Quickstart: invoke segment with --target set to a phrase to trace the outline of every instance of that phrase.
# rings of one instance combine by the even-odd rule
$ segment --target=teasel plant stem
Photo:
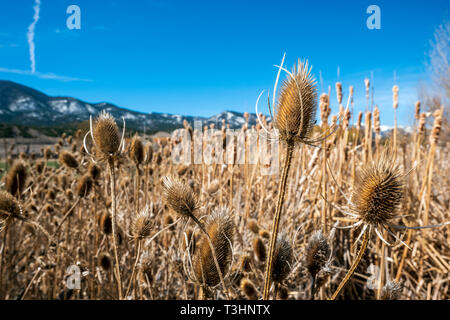
[[[134,282],[134,278],[136,273],[137,266],[140,258],[142,245],[142,241],[143,240],[139,239],[137,241],[137,248],[136,259],[133,268],[131,277],[129,282],[128,287],[125,294],[125,297],[127,297],[129,293],[133,282]]]
[[[287,178],[291,163],[294,147],[294,142],[289,140],[288,140],[286,145],[285,160],[281,179],[279,185],[279,192],[278,196],[276,209],[273,221],[272,228],[269,253],[267,260],[266,269],[264,288],[263,295],[263,300],[269,300],[269,291],[271,282],[271,278],[273,262],[275,247],[277,238],[282,206],[283,205],[286,188]]]
[[[115,187],[116,183],[114,165],[114,160],[111,156],[108,160],[109,167],[111,180],[110,182],[112,202],[111,206],[112,208],[112,214],[111,218],[112,222],[113,247],[115,259],[115,270],[118,290],[119,300],[122,300],[122,286],[120,272],[118,255],[117,251],[116,226],[116,200]]]
[[[369,237],[371,232],[371,228],[369,226],[369,230],[365,232],[363,237],[361,246],[359,251],[352,265],[343,279],[336,290],[333,294],[330,300],[335,300],[344,287],[352,276],[356,269],[363,256],[363,255],[366,250],[369,241]]]

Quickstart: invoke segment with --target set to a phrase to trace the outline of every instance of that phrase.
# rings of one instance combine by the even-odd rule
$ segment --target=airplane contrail
[[[40,0],[35,0],[34,10],[33,21],[28,28],[27,36],[27,40],[29,45],[29,49],[31,66],[31,73],[35,73],[36,69],[35,58],[35,51],[34,36],[35,26],[39,19],[40,8],[40,4],[41,4]]]

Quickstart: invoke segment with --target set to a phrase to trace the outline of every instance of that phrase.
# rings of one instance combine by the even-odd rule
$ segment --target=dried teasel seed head
[[[259,233],[259,227],[257,221],[254,219],[248,219],[247,224],[248,228],[256,235],[260,234]]]
[[[135,239],[137,239],[141,240],[149,236],[152,229],[154,225],[154,222],[151,216],[148,205],[134,218],[132,228],[132,233]]]
[[[404,186],[403,175],[388,149],[383,153],[373,161],[364,167],[358,174],[356,178],[352,196],[352,210],[365,222],[373,225],[384,224],[393,218],[401,203],[403,198]]]
[[[293,261],[293,250],[289,242],[284,236],[279,236],[276,244],[274,254],[272,272],[272,280],[276,283],[281,283],[288,275],[291,270],[291,268]]]
[[[376,105],[373,111],[373,115],[374,129],[375,132],[378,136],[381,132],[380,123],[380,113],[377,105]]]
[[[321,230],[318,230],[313,233],[309,239],[305,254],[305,264],[308,271],[312,277],[315,277],[319,271],[321,269],[325,266],[330,254],[330,247],[328,243],[327,239],[323,234]]]
[[[240,262],[240,269],[245,272],[251,272],[251,259],[249,255],[243,255]]]
[[[357,129],[359,130],[361,127],[361,125],[363,114],[361,110],[358,114],[357,123]]]
[[[89,174],[86,174],[82,176],[77,185],[76,192],[77,196],[81,198],[87,197],[89,194],[92,188],[93,182]]]
[[[167,226],[168,226],[174,223],[174,221],[172,215],[168,214],[164,217],[164,225]],[[169,229],[173,230],[176,228],[173,226]]]
[[[185,217],[192,217],[199,206],[198,200],[190,187],[186,184],[177,178],[172,176],[173,177],[165,177],[162,179],[163,191],[165,200],[169,206],[178,214]]]
[[[299,61],[298,66],[295,66],[291,76],[284,81],[280,90],[280,94],[274,116],[274,124],[282,140],[292,142],[297,141],[301,141],[309,137],[315,123],[315,117],[317,106],[317,92],[315,80],[311,74],[311,70],[308,65],[307,61],[303,63]]]
[[[134,161],[136,165],[137,165],[141,164],[144,160],[144,147],[141,140],[137,134],[135,134],[132,139],[129,152],[130,159]]]
[[[146,155],[146,161],[147,163],[151,163],[153,156],[153,150],[152,143],[149,143],[147,148]]]
[[[364,79],[364,80],[366,92],[366,97],[368,100],[369,96],[370,84],[370,80],[367,78]]]
[[[2,221],[5,220],[10,217],[18,217],[22,215],[22,212],[20,204],[17,199],[7,192],[2,190],[1,192],[0,190],[0,227]]]
[[[67,151],[62,151],[59,155],[59,160],[61,163],[62,164],[69,168],[75,169],[79,166],[78,162],[72,154]]]
[[[226,274],[229,268],[231,262],[234,231],[235,227],[233,223],[231,215],[227,207],[221,207],[213,209],[213,211],[206,221],[205,228],[210,238],[215,251],[218,264],[222,275]],[[199,282],[211,287],[215,286],[219,284],[220,278],[213,256],[213,254],[208,239],[202,239],[199,250],[194,258],[194,271],[196,278]]]
[[[382,290],[381,296],[381,300],[398,300],[400,296],[402,291],[402,287],[401,283],[394,281],[388,281],[385,285]]]
[[[243,278],[240,285],[241,290],[249,300],[257,300],[258,294],[257,290],[254,284],[251,280],[247,278]]]
[[[328,94],[324,93],[322,93],[320,97],[320,102],[319,106],[320,110],[320,113],[322,124],[328,123],[328,118],[330,114],[331,110],[329,107],[329,98]]]
[[[108,271],[111,269],[112,263],[111,257],[106,253],[104,253],[100,256],[99,260],[99,264],[104,271]]]
[[[92,128],[95,145],[100,152],[108,156],[116,154],[119,150],[121,141],[121,137],[119,131],[119,129],[112,115],[104,111],[103,111],[96,120]]]
[[[100,229],[107,235],[111,234],[112,232],[112,220],[110,214],[106,212],[104,212],[101,216],[99,221]]]
[[[46,147],[43,152],[44,157],[45,159],[49,159],[52,155],[52,151],[51,151],[50,147]]]
[[[423,135],[425,131],[426,117],[426,113],[421,113],[419,119],[418,133],[419,135]]]
[[[280,285],[278,292],[277,298],[281,300],[287,300],[289,297],[289,291],[287,287],[283,286]]]
[[[188,171],[189,167],[189,166],[185,164],[182,164],[177,167],[177,174],[180,176],[182,176]]]
[[[90,163],[88,169],[88,173],[91,177],[93,181],[96,181],[100,175],[100,169],[96,164],[92,163]]]
[[[269,239],[270,237],[270,232],[264,229],[260,229],[259,234],[259,236],[265,239]]]
[[[11,194],[15,196],[20,195],[26,185],[26,180],[28,175],[25,163],[21,160],[15,162],[8,172],[6,176],[5,183],[5,189]]]
[[[45,164],[45,162],[41,159],[37,161],[36,162],[35,167],[38,174],[41,174],[43,171]]]
[[[263,262],[265,262],[267,257],[265,244],[264,243],[260,237],[255,237],[253,241],[253,250],[256,257],[258,261]]]

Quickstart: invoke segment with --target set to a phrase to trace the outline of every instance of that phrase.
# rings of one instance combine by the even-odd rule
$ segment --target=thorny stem
[[[108,161],[110,172],[111,179],[110,183],[111,188],[112,208],[112,218],[111,216],[112,224],[113,245],[115,260],[116,281],[117,280],[119,300],[122,300],[122,288],[120,272],[118,255],[117,250],[116,227],[116,201],[115,186],[116,182],[114,168],[114,160],[111,156]]]
[[[136,258],[132,272],[132,273],[128,287],[126,292],[125,297],[127,297],[131,288],[131,286],[134,281],[134,279],[138,262],[141,254],[142,240],[139,239],[138,242]]]
[[[352,276],[362,258],[365,251],[367,247],[369,239],[369,235],[371,230],[369,227],[369,231],[365,232],[363,238],[361,246],[356,258],[355,259],[352,265],[334,293],[330,299],[331,300],[335,300],[348,281]]]
[[[282,177],[279,184],[279,191],[276,210],[272,226],[272,230],[270,244],[270,248],[266,268],[265,280],[263,296],[263,300],[267,300],[269,297],[269,291],[271,282],[271,278],[273,262],[274,254],[278,231],[281,214],[282,205],[283,205],[286,187],[287,178],[291,163],[293,153],[294,145],[293,141],[287,141],[287,147],[285,157],[285,161],[282,173]]]

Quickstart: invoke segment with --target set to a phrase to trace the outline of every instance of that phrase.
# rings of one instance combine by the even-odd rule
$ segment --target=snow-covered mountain
[[[71,97],[52,97],[29,87],[10,81],[0,80],[0,124],[40,127],[74,126],[83,121],[88,120],[90,115],[95,115],[105,109],[117,119],[125,118],[127,127],[143,131],[144,127],[148,133],[159,131],[170,131],[183,126],[183,120],[187,120],[192,126],[195,120],[202,121],[202,125],[213,123],[220,127],[223,118],[231,128],[241,127],[245,120],[243,114],[232,111],[226,111],[208,118],[160,113],[143,113],[119,107],[113,104],[105,102],[97,103],[90,103]],[[250,114],[249,124],[256,124],[256,114]]]

